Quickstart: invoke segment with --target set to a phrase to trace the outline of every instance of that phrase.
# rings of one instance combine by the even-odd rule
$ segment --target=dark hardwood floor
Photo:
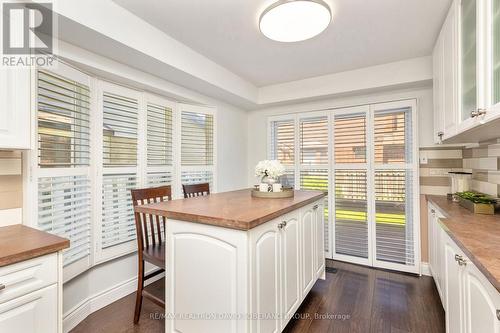
[[[337,273],[327,273],[325,282],[319,279],[296,313],[296,318],[291,320],[285,329],[286,333],[321,333],[325,332],[374,333],[445,333],[444,312],[432,278],[401,274],[333,261],[328,261],[328,266],[338,268]],[[134,293],[94,313],[77,326],[71,333],[127,333],[164,332],[164,320],[156,318],[162,314],[161,309],[147,300],[144,301],[139,325],[133,325]],[[160,280],[147,288],[153,291],[162,294],[164,280]]]

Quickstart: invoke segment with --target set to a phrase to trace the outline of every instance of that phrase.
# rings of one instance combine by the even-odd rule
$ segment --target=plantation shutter
[[[299,122],[299,141],[300,163],[300,188],[306,190],[319,190],[328,193],[329,162],[328,150],[329,142],[328,116],[320,116],[318,117],[302,118]],[[325,251],[329,257],[330,250],[329,229],[329,218],[328,195],[324,200],[324,241]]]
[[[209,108],[181,105],[181,184],[188,184],[209,183],[211,191],[214,191],[214,137],[215,133],[214,128],[214,116]]]
[[[103,167],[137,166],[137,149],[138,127],[138,101],[130,98],[105,92],[103,98]]]
[[[38,107],[38,148],[39,166],[45,168],[90,166],[90,136],[89,132],[90,126],[89,112],[90,104],[90,94],[88,86],[47,71],[38,70],[38,79],[37,101]]]
[[[413,150],[411,118],[411,107],[402,108],[377,110],[374,114],[374,157],[376,169],[374,179],[375,184],[376,260],[406,265],[414,265],[415,261],[413,208],[413,173],[412,168]]]
[[[281,161],[285,168],[285,174],[280,177],[280,181],[284,187],[296,187],[295,180],[295,123],[294,119],[289,119],[285,120],[271,121],[269,131],[269,159]]]
[[[37,70],[37,121],[38,153],[35,173],[37,185],[37,224],[40,229],[70,239],[70,248],[65,250],[63,260],[65,281],[90,267],[91,231],[91,201],[89,171],[90,159],[90,102],[89,77],[74,69],[60,63],[57,70]]]
[[[133,97],[135,92],[115,85],[110,84],[103,87],[103,161],[101,227],[101,251],[106,253],[99,259],[104,259],[125,253],[132,248],[126,244],[136,239],[135,223],[130,190],[138,187],[139,179],[137,170],[138,162],[138,116],[139,108],[138,99]]]
[[[90,202],[91,198],[90,191],[90,181],[85,175],[79,176],[44,177],[39,179],[38,186],[38,225],[42,230],[68,238],[70,241],[70,248],[64,252],[63,262],[65,267],[72,264],[90,255],[90,227],[91,215]]]
[[[135,239],[136,235],[133,208],[130,192],[130,190],[137,187],[137,178],[134,172],[129,174],[106,174],[103,179],[102,224],[102,248],[104,249],[130,241]]]
[[[368,232],[367,161],[366,148],[367,144],[366,135],[366,113],[338,114],[334,116],[334,147],[335,169],[334,173],[335,235],[335,254],[342,255],[368,259]]]
[[[171,185],[172,181],[173,163],[173,111],[171,106],[167,106],[166,103],[157,103],[147,102],[147,167],[146,178],[148,186],[153,187],[167,185]]]

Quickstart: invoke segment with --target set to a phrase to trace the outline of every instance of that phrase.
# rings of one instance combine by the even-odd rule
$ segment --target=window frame
[[[212,172],[212,183],[211,192],[217,192],[217,131],[218,123],[216,107],[184,104],[154,93],[106,80],[94,75],[89,74],[78,68],[59,60],[57,66],[46,70],[81,83],[81,78],[86,78],[90,92],[90,165],[85,167],[59,168],[47,168],[43,169],[38,167],[38,129],[37,112],[38,90],[37,75],[39,68],[35,67],[31,68],[31,110],[32,114],[31,125],[31,145],[34,149],[23,152],[24,194],[24,205],[25,209],[24,223],[38,229],[38,178],[47,177],[54,177],[54,171],[58,171],[56,176],[79,175],[85,174],[90,181],[90,213],[91,217],[90,226],[90,252],[87,257],[69,265],[63,269],[64,282],[68,281],[89,269],[99,264],[134,253],[137,249],[136,239],[104,249],[102,247],[102,193],[103,177],[105,173],[125,174],[131,172],[136,174],[138,188],[148,186],[147,173],[153,171],[171,171],[173,199],[183,198],[181,183],[181,174],[183,170],[208,170]],[[138,103],[137,118],[137,166],[103,167],[103,97],[104,91],[115,94],[136,99]],[[213,115],[213,162],[211,166],[193,167],[181,167],[181,112],[182,108],[184,111]],[[147,166],[147,107],[148,103],[170,107],[172,110],[172,165],[167,167],[163,166]]]

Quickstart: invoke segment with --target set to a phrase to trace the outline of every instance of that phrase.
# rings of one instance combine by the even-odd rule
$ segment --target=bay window
[[[215,192],[216,166],[216,149],[214,139],[216,135],[216,113],[214,108],[176,103],[159,96],[125,87],[90,76],[62,62],[49,70],[40,69],[36,70],[36,118],[33,125],[37,140],[37,151],[29,153],[29,188],[34,190],[26,194],[38,228],[70,239],[70,248],[64,252],[64,281],[69,280],[96,264],[134,252],[136,248],[136,233],[130,190],[135,188],[172,185],[173,198],[182,198],[181,183],[210,182],[211,190]]]

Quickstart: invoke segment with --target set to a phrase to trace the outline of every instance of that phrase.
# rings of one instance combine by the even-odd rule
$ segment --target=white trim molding
[[[137,278],[131,278],[112,287],[91,296],[90,296],[82,301],[63,315],[63,332],[66,333],[70,331],[91,314],[112,303],[132,293],[136,292],[137,288]],[[144,285],[148,285],[164,277],[164,272],[146,281]],[[152,269],[145,273],[148,274],[156,269]]]

